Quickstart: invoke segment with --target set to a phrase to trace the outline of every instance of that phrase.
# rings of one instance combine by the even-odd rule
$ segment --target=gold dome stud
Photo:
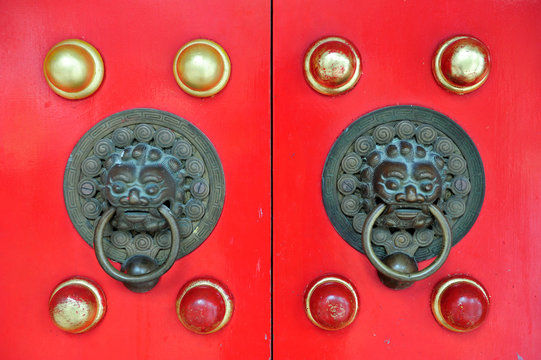
[[[340,37],[333,36],[324,38],[317,41],[310,47],[305,56],[304,65],[304,72],[306,80],[311,87],[316,91],[325,95],[338,95],[350,90],[357,84],[362,72],[361,59],[357,50],[353,44],[347,40]]]
[[[86,332],[95,327],[102,319],[107,309],[107,305],[105,295],[100,286],[95,282],[87,278],[76,276],[59,283],[50,296],[49,305],[49,314],[55,326],[64,331],[71,333],[81,333]]]
[[[491,61],[487,46],[477,39],[469,36],[456,36],[442,43],[434,55],[432,67],[434,77],[440,86],[449,91],[458,94],[463,94],[471,92],[479,88],[487,80],[490,70]]]
[[[193,96],[200,97],[207,97],[215,95],[225,87],[229,80],[231,72],[231,66],[229,58],[225,50],[218,44],[212,41],[204,39],[197,39],[184,44],[177,53],[174,61],[173,70],[176,81],[183,91]]]
[[[67,99],[81,99],[89,96],[95,92],[101,84],[104,76],[104,66],[103,61],[98,51],[90,44],[82,40],[76,39],[69,39],[60,42],[53,46],[46,55],[43,66],[45,78],[48,84],[55,93]]]

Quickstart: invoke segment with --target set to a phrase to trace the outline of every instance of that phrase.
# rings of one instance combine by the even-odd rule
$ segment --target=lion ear
[[[119,162],[121,157],[120,156],[118,153],[114,153],[107,158],[104,165],[107,170],[108,170],[117,163]]]
[[[442,170],[444,168],[445,164],[445,162],[443,158],[438,155],[434,156],[434,162],[436,166],[437,166],[439,170]]]
[[[415,154],[417,158],[421,158],[419,159],[425,158],[426,154],[426,152],[424,148],[420,146],[417,146],[416,149],[416,154]]]
[[[175,204],[180,202],[180,203],[184,202],[184,190],[182,189],[177,189],[176,193],[175,194],[175,199],[176,201],[174,202]]]
[[[374,151],[367,156],[367,161],[368,165],[372,167],[376,167],[382,160],[382,153],[378,151]]]

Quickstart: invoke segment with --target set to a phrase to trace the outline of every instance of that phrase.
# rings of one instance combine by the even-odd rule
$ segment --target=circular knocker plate
[[[415,106],[393,106],[380,109],[363,116],[350,125],[335,142],[327,158],[323,172],[322,187],[324,205],[331,222],[342,238],[357,250],[364,253],[362,234],[365,221],[380,204],[386,204],[386,209],[374,222],[371,238],[375,254],[380,259],[395,253],[405,253],[419,262],[441,254],[443,232],[439,221],[435,220],[428,208],[435,207],[441,212],[452,230],[452,246],[461,240],[473,225],[480,211],[484,195],[484,172],[480,156],[473,142],[460,126],[444,115],[432,110]]]
[[[86,242],[92,246],[94,242],[94,231],[101,217],[111,208],[115,208],[115,213],[110,222],[105,225],[102,233],[104,250],[107,257],[120,263],[133,256],[141,255],[154,259],[157,264],[163,264],[168,259],[171,246],[171,223],[165,220],[159,210],[163,205],[171,212],[181,239],[181,246],[176,257],[180,258],[197,248],[209,235],[217,223],[223,207],[225,192],[225,180],[220,160],[212,144],[204,134],[189,122],[173,114],[153,109],[133,109],[114,114],[99,122],[80,139],[69,158],[64,179],[64,195],[68,213],[77,230]]]

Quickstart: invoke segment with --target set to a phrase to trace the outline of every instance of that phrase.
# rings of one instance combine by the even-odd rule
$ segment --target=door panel
[[[540,180],[541,128],[535,105],[540,96],[537,62],[541,55],[538,43],[540,7],[536,2],[476,2],[465,7],[462,2],[341,2],[330,7],[320,1],[294,1],[274,1],[274,97],[274,194],[274,335],[270,328],[270,82],[270,4],[266,2],[111,2],[73,3],[14,1],[0,4],[1,70],[0,170],[3,181],[0,196],[7,201],[0,227],[0,237],[6,245],[0,257],[6,269],[0,276],[3,287],[0,355],[2,359],[77,357],[175,358],[183,355],[203,359],[268,358],[273,334],[275,359],[350,359],[368,355],[373,358],[534,358],[540,351],[540,290],[534,285],[541,272],[536,256],[541,250],[535,236],[540,228],[537,184]],[[379,107],[408,103],[434,109],[452,118],[469,133],[482,155],[486,176],[486,197],[480,216],[470,232],[453,250],[446,264],[434,276],[398,293],[382,286],[368,260],[339,237],[327,217],[321,198],[321,177],[326,156],[337,137],[355,119]],[[168,111],[187,119],[207,135],[219,154],[225,172],[226,198],[220,221],[208,239],[193,253],[179,260],[150,293],[133,294],[101,270],[90,247],[82,240],[70,222],[63,202],[62,185],[67,158],[80,137],[100,120],[116,112],[137,107],[150,107]],[[58,97],[46,86],[41,66],[49,47],[66,38],[81,38],[96,46],[105,60],[105,79],[99,90],[87,99],[71,101]],[[437,325],[430,312],[429,297],[436,282],[450,273],[468,273],[479,279],[489,291],[492,302],[488,318],[481,328],[469,334],[453,334]],[[488,45],[493,60],[489,79],[478,91],[459,97],[437,87],[430,70],[432,56],[440,42],[458,33],[476,36]],[[364,71],[353,91],[337,97],[320,96],[305,83],[302,71],[304,53],[313,42],[327,35],[340,35],[352,41],[360,52]],[[87,275],[103,285],[110,306],[100,326],[82,335],[65,334],[54,327],[48,317],[47,300],[56,283],[71,275]],[[219,42],[230,55],[233,70],[228,86],[214,98],[198,99],[183,93],[176,84],[171,67],[176,52],[186,41],[203,37]],[[206,336],[192,334],[181,326],[173,309],[177,292],[188,280],[201,276],[214,276],[226,284],[234,295],[235,311],[231,323],[217,333]],[[329,272],[349,277],[359,292],[360,310],[354,323],[342,330],[328,332],[314,327],[303,312],[303,290],[314,279]]]
[[[456,1],[393,1],[329,3],[317,0],[309,3],[301,1],[275,1],[274,6],[273,110],[274,114],[274,250],[274,354],[276,359],[352,359],[366,356],[376,359],[403,358],[474,359],[533,358],[541,352],[539,290],[535,284],[541,273],[541,267],[536,257],[541,250],[537,237],[540,228],[537,184],[541,183],[538,155],[541,145],[540,119],[537,109],[540,77],[537,62],[541,54],[537,39],[541,30],[538,20],[541,13],[540,3],[481,1],[467,3]],[[321,178],[326,157],[337,137],[356,119],[376,109],[391,105],[418,105],[443,113],[459,124],[473,140],[483,159],[486,178],[485,199],[479,218],[464,239],[453,248],[447,261],[435,275],[404,290],[394,291],[382,285],[368,259],[346,243],[334,229],[324,209],[321,193]],[[439,280],[452,273],[469,273],[483,283],[491,296],[491,307],[486,321],[479,329],[467,334],[452,333],[439,326],[434,320],[429,307],[431,291]],[[450,37],[464,34],[475,36],[489,46],[493,66],[487,82],[478,90],[461,96],[442,90],[434,80],[431,68],[432,57],[439,44]],[[320,95],[309,87],[303,76],[304,54],[316,40],[332,35],[344,37],[356,45],[362,59],[363,73],[355,88],[348,93],[336,97]],[[356,320],[343,330],[327,331],[314,327],[304,313],[303,298],[305,288],[313,279],[328,273],[342,275],[351,280],[359,292],[360,308]]]
[[[270,102],[269,98],[270,82],[270,3],[263,1],[214,2],[210,1],[110,2],[8,1],[0,5],[2,43],[0,47],[1,78],[0,103],[4,113],[0,122],[0,163],[2,182],[1,196],[6,202],[0,228],[0,237],[6,246],[0,257],[5,267],[0,279],[4,293],[0,298],[3,314],[0,329],[0,359],[52,359],[75,357],[83,359],[101,357],[134,359],[195,357],[199,359],[234,359],[240,348],[250,358],[268,358],[270,351]],[[155,108],[173,113],[191,122],[208,137],[216,149],[224,168],[226,188],[224,209],[215,229],[203,244],[192,253],[178,261],[150,293],[134,294],[99,268],[92,249],[81,238],[70,221],[65,207],[62,187],[66,163],[75,144],[97,122],[119,111],[140,107]],[[59,97],[48,88],[42,70],[44,57],[54,44],[67,38],[80,38],[94,45],[103,56],[106,77],[97,92],[86,99],[71,101]],[[72,275],[88,276],[102,285],[108,300],[108,311],[101,324],[87,333],[78,335],[66,334],[55,328],[49,318],[47,303],[51,292],[57,283]],[[232,65],[232,75],[226,88],[214,97],[202,99],[186,95],[177,84],[172,72],[175,54],[183,44],[197,38],[207,38],[218,42],[228,52]],[[181,325],[175,313],[175,300],[178,290],[190,279],[202,276],[215,277],[224,283],[234,295],[235,309],[231,322],[219,332],[205,336],[193,334]]]

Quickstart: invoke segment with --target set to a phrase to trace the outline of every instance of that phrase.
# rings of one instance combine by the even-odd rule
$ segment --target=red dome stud
[[[476,280],[466,275],[455,275],[443,280],[434,289],[431,302],[433,315],[438,323],[449,330],[457,332],[468,332],[478,328],[487,316],[490,300],[487,292],[483,286]]]
[[[49,313],[52,320],[55,325],[62,330],[71,333],[83,333],[95,327],[102,319],[106,311],[107,306],[105,296],[100,286],[93,281],[89,279],[81,277],[74,277],[60,283],[53,291],[50,297],[49,304]]]
[[[325,330],[338,330],[346,327],[354,321],[359,307],[359,302],[357,292],[352,283],[347,279],[338,275],[327,275],[315,279],[306,289],[304,298],[306,314],[311,322],[315,325]]]
[[[181,323],[189,330],[199,334],[209,334],[217,331],[224,327],[229,321],[232,315],[234,306],[232,296],[225,286],[216,280],[212,279],[197,279],[191,281],[183,286],[178,294],[176,304],[176,309],[178,317]]]
[[[441,44],[434,57],[432,67],[434,76],[439,85],[449,91],[459,94],[463,94],[471,92],[477,89],[487,80],[490,70],[491,65],[489,53],[487,46],[477,39],[469,36],[458,36],[450,39]]]
[[[338,95],[352,89],[358,81],[362,73],[361,64],[361,59],[357,50],[351,42],[339,37],[326,37],[315,42],[310,48],[305,55],[304,68],[305,77],[309,85],[318,92],[325,95]]]

